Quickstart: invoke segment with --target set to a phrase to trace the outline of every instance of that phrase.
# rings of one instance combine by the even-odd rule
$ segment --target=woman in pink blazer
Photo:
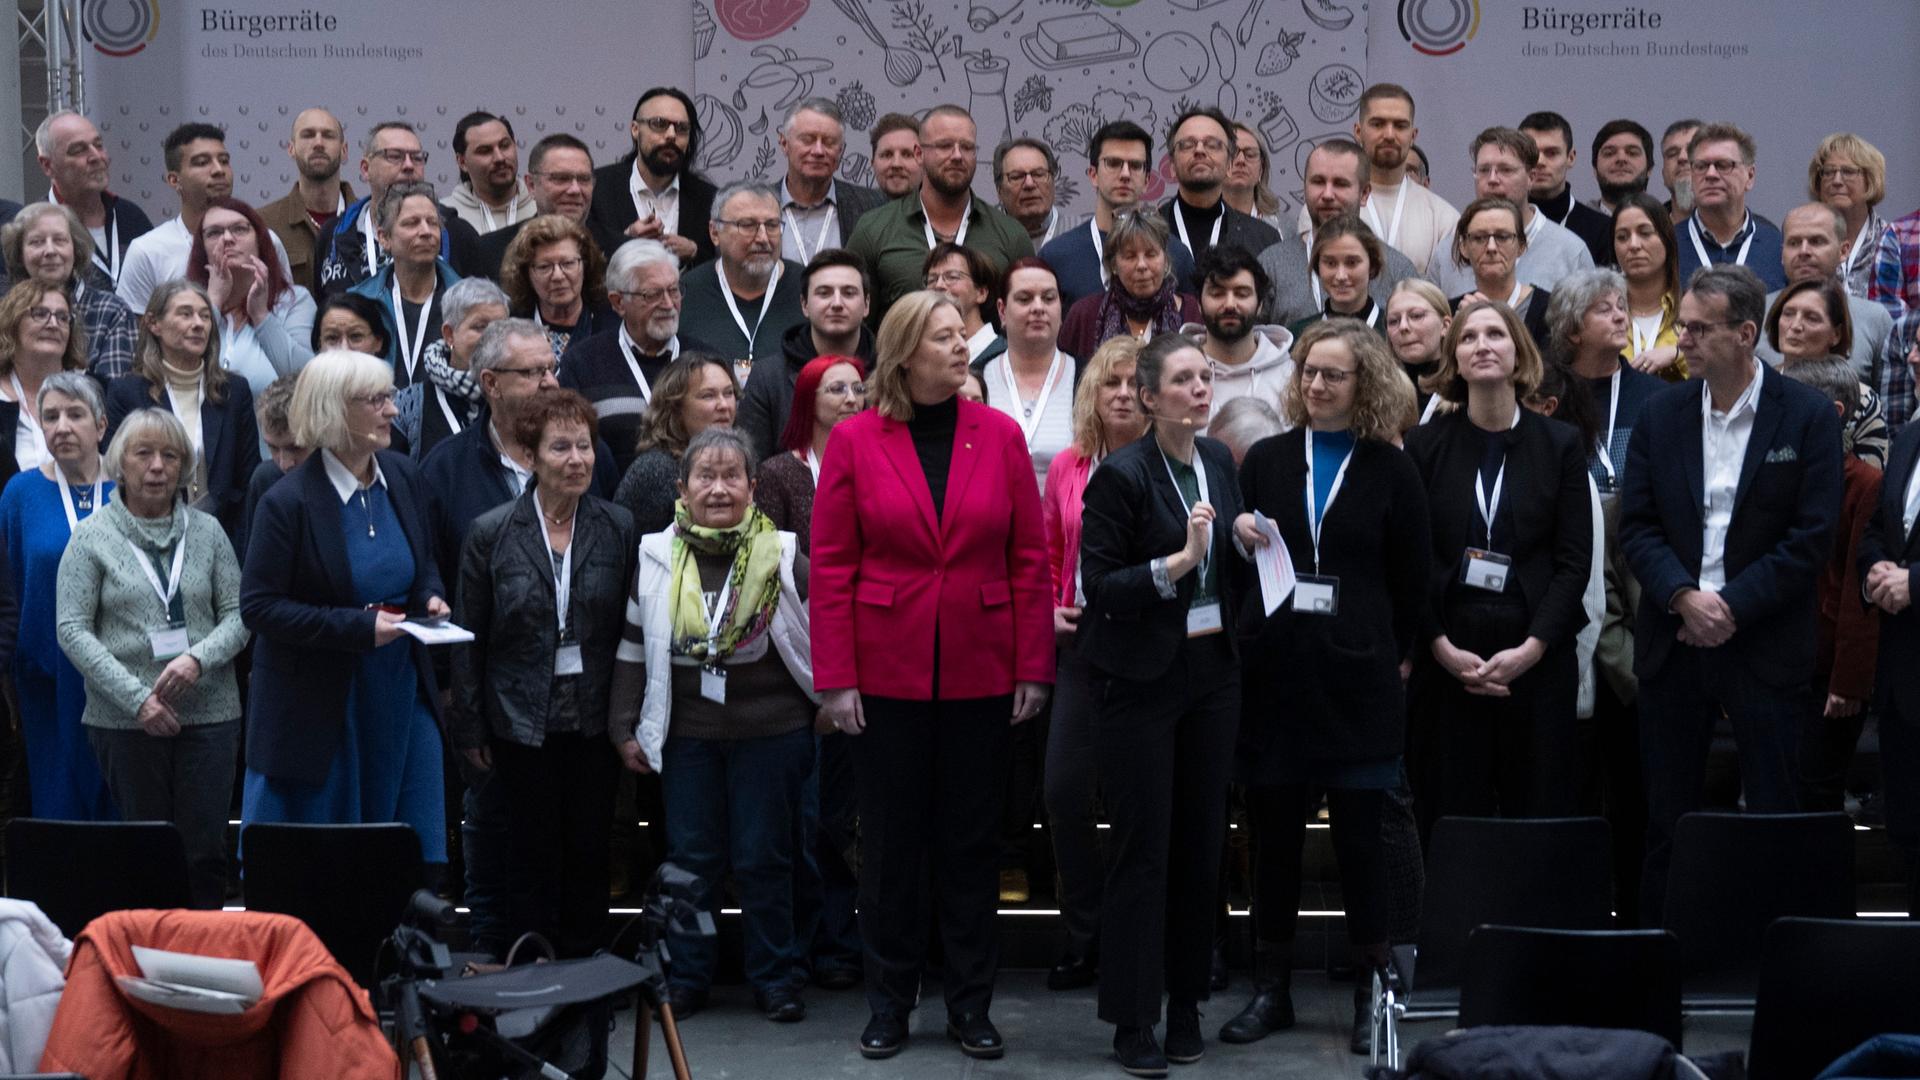
[[[881,324],[869,393],[873,408],[836,426],[828,442],[815,498],[810,589],[815,681],[826,716],[852,740],[861,822],[860,916],[872,1017],[859,1042],[867,1058],[889,1058],[903,1046],[925,963],[924,885],[929,865],[938,888],[934,904],[945,949],[947,1033],[971,1057],[998,1058],[1005,1047],[988,1017],[997,959],[994,929],[1001,798],[1010,727],[1036,716],[1049,694],[1054,671],[1052,608],[1046,545],[1032,463],[1018,425],[998,411],[957,398],[969,357],[959,311],[943,294],[921,290],[896,301]]]

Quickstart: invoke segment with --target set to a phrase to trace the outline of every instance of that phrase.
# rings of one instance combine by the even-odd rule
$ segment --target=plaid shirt
[[[73,302],[87,336],[88,370],[103,381],[131,373],[137,344],[138,320],[113,291],[90,281],[78,289]]]
[[[1920,210],[1890,223],[1879,238],[1878,251],[1868,295],[1888,309],[1894,320],[1886,351],[1880,390],[1890,434],[1896,434],[1915,413],[1915,388],[1913,374],[1905,360],[1920,324]]]

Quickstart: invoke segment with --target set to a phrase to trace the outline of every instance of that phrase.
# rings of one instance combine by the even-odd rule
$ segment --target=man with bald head
[[[50,181],[49,200],[72,208],[94,239],[94,266],[116,285],[125,252],[134,240],[154,228],[149,217],[138,205],[109,191],[110,159],[100,131],[86,116],[72,110],[59,110],[48,117],[36,129],[35,142],[38,164]]]
[[[1838,272],[1848,250],[1845,217],[1831,206],[1813,201],[1794,208],[1783,220],[1783,262],[1789,284],[1812,280],[1835,280],[1846,291]],[[1851,347],[1847,357],[1863,382],[1879,391],[1878,379],[1888,362],[1904,367],[1901,357],[1886,357],[1893,319],[1884,306],[1848,293],[1847,297],[1852,333]],[[1783,358],[1764,333],[1756,345],[1756,354],[1769,363],[1777,366]],[[1782,290],[1775,290],[1766,297],[1766,308],[1770,313]]]
[[[343,124],[325,108],[310,108],[295,117],[286,150],[298,170],[293,189],[282,199],[260,208],[261,216],[285,248],[294,282],[315,289],[315,251],[325,239],[331,221],[356,199],[351,186],[340,179],[346,148]]]
[[[1369,193],[1371,170],[1367,152],[1358,142],[1338,137],[1323,141],[1309,154],[1304,172],[1303,200],[1306,219],[1300,233],[1269,246],[1259,256],[1259,263],[1268,276],[1267,321],[1285,325],[1321,312],[1322,305],[1309,257],[1315,227],[1340,214],[1358,213]],[[1383,310],[1394,286],[1402,279],[1420,275],[1409,257],[1383,242],[1386,252],[1383,269],[1370,284],[1370,294]]]

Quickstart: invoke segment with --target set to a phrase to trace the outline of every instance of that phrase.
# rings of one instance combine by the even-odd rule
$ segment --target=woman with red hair
[[[795,532],[802,555],[810,553],[810,525],[815,485],[831,429],[866,407],[865,366],[859,359],[841,354],[818,357],[805,364],[797,377],[787,425],[779,440],[780,450],[762,464],[754,501],[781,531]]]
[[[221,338],[220,354],[226,369],[245,378],[256,397],[279,376],[296,374],[314,354],[309,344],[317,308],[308,290],[290,281],[282,261],[274,255],[269,227],[249,203],[229,197],[214,200],[204,214],[188,260],[187,278],[206,290],[215,311]]]

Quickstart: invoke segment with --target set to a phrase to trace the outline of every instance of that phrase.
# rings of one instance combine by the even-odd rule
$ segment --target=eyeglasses
[[[533,275],[543,277],[550,277],[559,274],[571,273],[579,268],[584,261],[578,257],[574,257],[555,261],[532,264],[529,268]]]
[[[830,396],[860,398],[865,397],[867,393],[867,386],[861,382],[836,382],[820,386],[821,392]]]
[[[1744,163],[1736,160],[1728,159],[1719,159],[1715,160],[1694,160],[1689,163],[1691,171],[1698,174],[1715,173],[1722,175],[1727,175],[1743,167]]]
[[[562,189],[575,186],[587,189],[593,185],[594,181],[592,173],[568,173],[546,172],[535,172],[533,175],[549,184]]]
[[[229,235],[237,239],[252,235],[254,231],[250,223],[239,221],[224,226],[220,225],[205,226],[202,230],[203,240],[210,242]]]
[[[1474,175],[1481,178],[1494,177],[1513,177],[1519,175],[1524,171],[1517,166],[1510,164],[1487,164],[1475,168]]]
[[[948,156],[956,154],[964,156],[971,156],[977,152],[977,144],[973,142],[954,140],[947,140],[936,143],[921,143],[923,150],[932,152],[939,156]]]
[[[927,275],[924,283],[930,288],[936,288],[941,286],[954,285],[972,284],[973,280],[969,272],[957,270],[951,270]]]
[[[395,391],[391,390],[370,394],[358,395],[353,395],[348,399],[353,402],[376,410],[383,409],[394,401],[396,396]]]
[[[488,369],[497,373],[519,375],[537,379],[557,374],[558,366],[557,362],[549,364],[529,367],[499,367]]]
[[[1210,153],[1225,154],[1229,148],[1229,144],[1224,140],[1217,138],[1200,138],[1188,137],[1175,142],[1173,149],[1178,154],[1189,154],[1199,149],[1203,149]]]
[[[375,336],[370,331],[359,329],[346,332],[323,335],[321,339],[322,348],[331,349],[338,348],[344,345],[351,346],[355,348],[374,340]]]
[[[758,220],[741,219],[729,220],[712,219],[724,227],[730,228],[744,235],[752,236],[763,231],[770,236],[780,234],[783,222],[777,218]]]
[[[1866,174],[1864,169],[1852,166],[1831,166],[1821,168],[1818,173],[1819,179],[1824,182],[1837,178],[1850,182],[1863,178]]]
[[[1469,247],[1483,247],[1491,244],[1504,247],[1517,241],[1519,235],[1513,231],[1475,231],[1464,234],[1464,238]]]
[[[1020,186],[1031,180],[1037,183],[1049,180],[1052,175],[1051,170],[1044,168],[1038,168],[1029,170],[1004,173],[1003,178],[1004,182],[1016,186]]]
[[[692,130],[692,122],[678,122],[669,120],[663,117],[637,117],[636,122],[643,125],[655,134],[666,134],[670,132],[682,137],[688,137]]]
[[[1343,385],[1353,377],[1353,372],[1343,370],[1308,366],[1301,369],[1301,380],[1303,385],[1310,385],[1317,379],[1329,387],[1337,387]]]
[[[1677,323],[1676,326],[1681,336],[1692,338],[1701,338],[1716,328],[1737,326],[1741,322],[1733,320],[1723,320],[1721,321],[1690,321]]]
[[[680,285],[676,284],[665,287],[638,291],[626,291],[620,293],[637,301],[643,306],[652,306],[660,302],[664,298],[669,298],[676,302],[681,300],[684,294]]]
[[[410,150],[394,148],[372,151],[368,156],[379,159],[390,165],[404,165],[412,161],[424,166],[428,160],[428,153],[423,150]]]
[[[72,318],[71,310],[65,309],[55,309],[43,306],[34,306],[27,311],[27,316],[29,320],[40,323],[67,326],[71,324]]]
[[[1124,172],[1143,173],[1148,169],[1150,163],[1145,159],[1130,159],[1108,156],[1104,156],[1099,159],[1098,165],[1106,171],[1118,173]]]

